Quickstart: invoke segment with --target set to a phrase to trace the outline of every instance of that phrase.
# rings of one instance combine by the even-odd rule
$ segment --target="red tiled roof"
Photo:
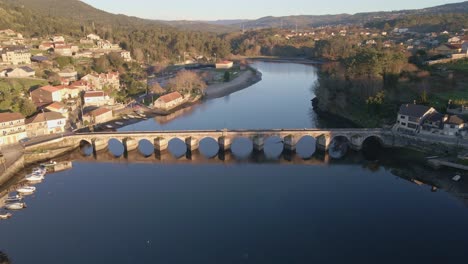
[[[0,113],[0,123],[14,121],[22,119],[26,118],[21,114],[19,113]]]
[[[90,92],[86,92],[84,96],[85,97],[101,97],[106,96],[106,93],[102,91],[88,91]]]
[[[51,92],[51,93],[59,91],[61,89],[59,89],[56,87],[55,87],[48,85],[49,86],[45,86],[38,88],[45,91]]]
[[[65,107],[62,103],[56,102],[53,103],[47,106],[48,110],[49,109],[59,110]]]
[[[169,94],[159,97],[161,98],[158,98],[158,100],[162,100],[163,102],[168,103],[177,99],[182,98],[182,95],[178,92],[174,92]]]
[[[97,116],[98,116],[108,113],[108,112],[112,112],[112,110],[105,108],[99,108],[97,109],[92,111],[87,114],[87,115],[96,117]]]
[[[65,119],[65,118],[62,114],[55,112],[43,112],[45,113],[40,113],[26,120],[26,124],[34,123],[43,122],[54,120]]]

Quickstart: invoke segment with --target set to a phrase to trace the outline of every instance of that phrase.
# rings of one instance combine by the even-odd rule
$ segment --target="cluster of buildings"
[[[403,133],[416,134],[427,134],[449,136],[468,136],[468,121],[461,116],[457,115],[448,115],[442,114],[435,110],[434,108],[422,105],[412,104],[401,105],[398,113],[397,122],[395,125],[396,130]]]
[[[15,144],[26,138],[53,134],[65,132],[65,129],[67,122],[66,118],[61,114],[53,112],[41,112],[27,119],[22,114],[16,113],[0,113],[0,146],[6,145]]]

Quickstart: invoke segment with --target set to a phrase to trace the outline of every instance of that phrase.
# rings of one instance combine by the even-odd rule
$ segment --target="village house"
[[[5,74],[7,76],[5,77],[14,78],[23,78],[34,77],[35,75],[35,70],[34,70],[31,68],[26,66],[22,66],[22,67],[7,70]]]
[[[13,65],[26,64],[30,64],[31,62],[30,57],[31,59],[31,54],[28,48],[17,46],[15,47],[7,47],[0,50],[2,61],[5,63]]]
[[[98,124],[107,122],[113,120],[113,111],[107,108],[102,107],[97,109],[96,109],[87,113],[83,116],[83,122],[87,122],[90,124]]]
[[[66,79],[70,82],[73,82],[77,80],[78,78],[78,72],[76,70],[72,69],[65,69],[63,70],[58,72],[59,77]]]
[[[54,112],[42,112],[44,113],[39,113],[32,117],[26,120],[26,129],[28,137],[34,137],[53,134],[64,133],[66,124],[67,124],[66,119],[62,114]]]
[[[126,50],[120,52],[121,59],[122,57],[124,61],[128,62],[132,61],[131,55],[130,51],[124,51]]]
[[[99,49],[112,50],[118,50],[120,49],[119,45],[111,43],[110,41],[106,40],[100,40],[96,42]]]
[[[442,132],[444,128],[444,123],[446,120],[446,116],[440,113],[436,112],[435,112],[428,115],[423,122],[423,124],[421,132],[432,133],[438,133],[438,134],[442,133]]]
[[[25,121],[25,117],[19,113],[0,113],[0,146],[8,145],[17,143],[22,139],[27,137]]]
[[[55,102],[49,105],[45,108],[47,111],[54,112],[62,114],[65,118],[68,118],[69,114],[68,107],[63,104],[59,102]]]
[[[62,100],[68,99],[72,99],[80,97],[81,91],[79,88],[72,87],[67,85],[61,85],[54,88],[56,88],[60,91]]]
[[[224,60],[226,61],[223,61],[216,63],[216,69],[229,69],[233,67],[233,62],[231,61]]]
[[[462,45],[460,44],[451,44],[445,43],[447,44],[443,44],[436,48],[435,47],[435,52],[437,52],[439,54],[445,55],[449,55],[454,54],[461,53],[462,49]]]
[[[405,132],[418,133],[420,130],[426,117],[427,117],[431,114],[437,111],[433,108],[421,105],[411,104],[401,105],[397,119],[396,128],[400,131]]]
[[[456,115],[452,115],[447,118],[444,123],[444,133],[445,135],[454,136],[458,134],[461,130],[465,128],[465,123],[463,119]]]
[[[88,36],[87,34],[87,39],[90,40],[97,41],[101,39],[100,36],[99,36],[95,34],[89,34]]]
[[[60,102],[63,100],[62,97],[62,91],[56,87],[50,86],[44,86],[36,89],[30,93],[31,99],[36,106],[39,107],[55,102]]]
[[[99,90],[101,90],[105,87],[115,90],[120,90],[120,82],[119,73],[117,72],[108,72],[110,73],[105,73],[99,74],[95,73],[89,74],[83,77],[81,80],[88,82],[92,88]]]
[[[110,105],[114,105],[114,99],[109,96],[109,95],[102,91],[89,91],[85,93],[83,97],[84,99],[84,105],[87,106],[99,106]]]
[[[46,51],[50,50],[54,48],[54,44],[50,42],[44,42],[42,43],[37,47],[41,50]]]
[[[67,45],[68,46],[64,46],[56,47],[54,49],[54,53],[57,55],[61,56],[65,56],[69,57],[73,56],[73,54],[72,47]]]
[[[173,92],[171,93],[160,97],[153,103],[154,108],[164,110],[169,110],[174,108],[180,105],[184,102],[184,99],[182,95],[178,92]]]
[[[51,40],[55,43],[60,42],[65,42],[65,38],[63,36],[55,35],[57,36],[53,36]]]
[[[89,91],[91,88],[88,82],[83,80],[78,80],[80,81],[75,81],[70,84],[69,86],[73,88],[79,89],[81,91]]]

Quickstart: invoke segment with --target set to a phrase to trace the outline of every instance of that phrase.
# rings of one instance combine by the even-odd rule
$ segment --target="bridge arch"
[[[150,140],[146,138],[142,138],[138,140],[138,153],[145,157],[151,157],[154,153],[155,152],[154,143]]]
[[[84,156],[89,156],[93,155],[94,151],[94,148],[93,143],[91,139],[81,139],[79,142],[79,144],[80,154]]]
[[[380,136],[376,135],[370,135],[365,138],[362,143],[362,152],[364,157],[368,160],[376,160],[380,159],[382,153],[381,151],[384,146],[384,141]]]
[[[178,159],[186,155],[188,149],[185,143],[185,139],[180,137],[174,137],[168,140],[168,149],[172,156]]]
[[[345,135],[334,135],[331,139],[329,148],[328,151],[331,158],[338,159],[343,158],[347,153],[348,152],[351,145],[351,141],[349,137]]]
[[[200,139],[199,140],[199,150],[202,155],[206,158],[210,159],[215,158],[218,154],[220,150],[220,148],[218,142],[219,141],[212,137],[205,137]]]
[[[253,142],[251,138],[250,137],[238,136],[234,136],[232,140],[231,150],[233,154],[237,159],[241,159],[242,160],[246,159],[250,156],[253,151]]]
[[[125,146],[122,140],[117,138],[109,138],[107,142],[107,146],[108,152],[110,152],[114,157],[118,158],[123,156],[125,152]]]
[[[284,141],[282,137],[278,134],[271,134],[265,139],[264,143],[265,142],[264,152],[267,159],[279,159],[281,155],[284,150]]]
[[[311,158],[315,153],[317,149],[317,140],[315,137],[308,135],[304,135],[299,139],[297,143],[296,152],[301,158],[306,160]]]

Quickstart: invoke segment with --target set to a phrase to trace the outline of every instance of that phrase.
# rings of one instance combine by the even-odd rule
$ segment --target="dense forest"
[[[124,16],[108,14],[102,11],[93,11],[102,13],[101,19],[92,20],[93,12],[81,20],[77,20],[63,16],[48,15],[42,12],[10,3],[0,2],[0,28],[10,28],[22,33],[28,37],[36,37],[49,36],[55,34],[63,34],[70,37],[77,38],[83,37],[90,33],[95,33],[109,40],[119,44],[125,49],[131,51],[138,60],[176,60],[184,56],[184,52],[193,56],[198,55],[211,57],[215,54],[219,59],[230,54],[230,47],[229,43],[214,33],[187,31],[182,31],[163,24]]]
[[[410,28],[414,31],[427,32],[439,32],[447,30],[453,32],[457,32],[461,29],[468,28],[468,17],[466,13],[450,13],[446,14],[440,14],[418,15],[411,15],[401,18],[389,20],[385,20],[370,22],[365,25],[366,27],[382,29],[383,30],[390,30],[396,27],[399,28]]]

